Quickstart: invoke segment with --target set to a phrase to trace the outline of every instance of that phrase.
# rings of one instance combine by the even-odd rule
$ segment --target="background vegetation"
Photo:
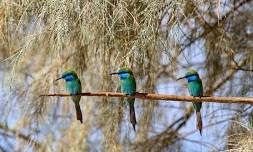
[[[141,151],[187,151],[190,147],[198,151],[195,146],[201,145],[201,151],[253,151],[252,123],[253,109],[251,105],[229,104],[204,104],[202,112],[204,121],[203,138],[195,129],[195,120],[190,103],[181,104],[161,101],[153,102],[138,99],[136,103],[137,122],[137,133],[133,132],[132,127],[128,120],[128,108],[121,98],[82,97],[81,106],[84,118],[84,125],[75,120],[74,106],[69,98],[60,98],[52,97],[38,98],[40,94],[65,92],[64,82],[53,83],[54,79],[58,77],[65,69],[71,68],[76,70],[82,82],[83,91],[117,91],[118,85],[118,78],[107,75],[123,66],[131,66],[137,80],[137,91],[142,92],[152,92],[184,95],[188,95],[184,82],[175,82],[176,78],[183,75],[187,68],[196,68],[200,73],[205,89],[205,95],[234,96],[253,96],[253,5],[252,0],[217,0],[213,1],[203,0],[168,0],[164,1],[156,0],[108,0],[104,1],[100,0],[1,0],[0,5],[0,57],[1,61],[0,70],[0,151]]]

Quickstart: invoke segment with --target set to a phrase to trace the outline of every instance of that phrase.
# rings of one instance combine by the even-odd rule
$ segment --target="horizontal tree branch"
[[[199,97],[185,96],[167,95],[163,94],[145,93],[138,93],[138,92],[133,96],[127,96],[127,95],[123,93],[113,92],[85,92],[77,95],[86,96],[96,96],[115,97],[119,97],[136,98],[152,100],[163,100],[174,101],[193,102],[206,102],[225,103],[234,103],[249,104],[253,104],[253,97],[227,97],[209,96]],[[40,95],[41,97],[44,96],[73,96],[69,94],[46,94],[44,95]]]

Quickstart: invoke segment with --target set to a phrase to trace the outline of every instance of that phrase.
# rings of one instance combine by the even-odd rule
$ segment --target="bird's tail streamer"
[[[134,105],[134,101],[130,101],[129,103],[130,115],[130,121],[134,129],[135,132],[136,130],[135,128],[136,122],[135,110]]]
[[[80,106],[80,104],[79,103],[75,103],[76,114],[77,120],[78,120],[82,123],[83,122],[81,109]]]
[[[202,121],[201,112],[199,111],[196,112],[197,121],[196,126],[198,130],[199,130],[201,135],[202,135]]]

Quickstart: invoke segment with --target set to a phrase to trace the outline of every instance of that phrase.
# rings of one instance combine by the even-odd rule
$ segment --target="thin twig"
[[[30,143],[37,148],[42,147],[42,145],[38,142],[32,139],[33,138],[29,135],[26,135],[22,133],[21,133],[18,131],[14,129],[12,129],[3,124],[0,124],[0,130],[3,130],[4,132],[4,136],[13,137],[11,136],[15,137],[15,136],[20,138],[28,142],[29,143]]]

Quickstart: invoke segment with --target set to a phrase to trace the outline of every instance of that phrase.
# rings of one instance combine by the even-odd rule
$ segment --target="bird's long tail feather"
[[[196,113],[196,120],[197,118],[196,126],[198,130],[199,130],[201,135],[202,135],[202,120],[201,113],[202,112],[198,111]]]
[[[136,119],[135,112],[134,104],[130,104],[129,102],[130,116],[130,121],[134,129],[134,131],[136,131],[135,127],[136,123]]]
[[[75,103],[76,114],[77,120],[78,120],[82,123],[83,122],[82,118],[82,114],[81,109],[79,103]]]

